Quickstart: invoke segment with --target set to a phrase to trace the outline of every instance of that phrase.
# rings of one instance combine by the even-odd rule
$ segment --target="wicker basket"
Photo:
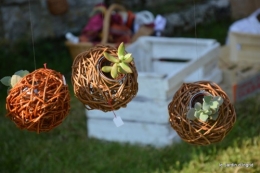
[[[68,4],[67,0],[47,0],[47,2],[48,8],[51,14],[56,15],[61,15],[67,12],[68,10]]]
[[[68,89],[68,86],[64,83],[63,76],[59,73],[51,69],[41,68],[27,75],[10,90],[8,95],[6,99],[6,108],[8,113],[7,116],[15,123],[18,128],[22,129],[26,129],[30,131],[36,131],[37,133],[49,131],[55,127],[62,123],[63,119],[68,115],[70,107],[70,97]]]
[[[112,4],[106,11],[104,17],[103,23],[102,38],[101,42],[97,44],[107,45],[111,45],[110,46],[116,47],[118,43],[109,43],[108,41],[110,26],[110,18],[114,11],[126,11],[126,9],[122,6],[118,4]],[[91,42],[86,42],[74,43],[67,41],[66,40],[65,44],[69,49],[72,59],[73,59],[79,54],[90,49],[91,47],[96,46]],[[143,26],[134,34],[129,44],[130,44],[136,40],[140,37],[146,35],[151,35],[153,32],[153,28]]]
[[[232,128],[236,120],[236,115],[235,110],[228,97],[224,91],[216,84],[212,82],[208,81],[200,81],[193,83],[184,83],[180,88],[175,94],[171,102],[168,107],[169,114],[170,118],[170,123],[172,127],[179,135],[183,140],[189,143],[199,145],[207,145],[213,143],[221,142],[224,138]],[[219,107],[219,115],[217,120],[209,120],[205,122],[198,120],[199,119],[191,120],[187,119],[187,114],[190,104],[191,98],[197,93],[199,93],[203,91],[213,96],[221,96],[224,100],[223,104]]]
[[[133,72],[133,73],[126,74],[122,79],[117,80],[113,80],[104,76],[99,68],[99,63],[103,57],[103,53],[106,52],[113,56],[117,57],[117,49],[113,47],[109,46],[98,45],[78,55],[74,60],[72,68],[72,82],[74,90],[75,96],[85,105],[87,110],[96,109],[101,110],[105,112],[120,109],[118,108],[124,107],[134,98],[137,93],[138,89],[137,77],[137,73],[135,65],[133,61],[129,64]]]

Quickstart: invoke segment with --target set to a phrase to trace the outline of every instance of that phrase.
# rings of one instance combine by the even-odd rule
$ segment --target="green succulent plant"
[[[119,45],[117,53],[118,57],[118,58],[115,57],[106,52],[104,52],[104,57],[109,61],[113,63],[113,65],[111,66],[104,66],[102,67],[102,71],[108,73],[110,72],[111,77],[115,79],[116,78],[117,78],[119,73],[123,74],[132,73],[132,70],[130,66],[129,65],[133,60],[132,54],[130,53],[126,53],[125,51],[125,47],[123,42]]]
[[[8,93],[10,89],[14,87],[22,78],[28,74],[29,74],[29,71],[25,70],[21,70],[14,73],[14,75],[10,76],[8,76],[4,77],[0,80],[3,85],[8,86],[7,93]]]
[[[204,96],[202,105],[200,102],[196,102],[194,106],[194,108],[190,108],[190,109],[187,114],[187,118],[191,120],[199,119],[204,122],[208,120],[208,119],[215,120],[218,118],[218,112],[219,108],[222,104],[223,103],[223,99],[219,96],[213,96],[209,95],[211,96]]]

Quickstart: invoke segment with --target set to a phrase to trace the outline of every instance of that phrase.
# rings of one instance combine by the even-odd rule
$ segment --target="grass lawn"
[[[159,149],[148,146],[142,146],[116,143],[103,141],[87,137],[87,133],[85,112],[84,108],[78,100],[73,96],[70,80],[70,75],[72,61],[66,47],[65,47],[62,39],[37,41],[35,44],[36,60],[36,67],[41,68],[46,61],[48,67],[56,70],[64,74],[70,86],[71,96],[71,109],[70,113],[63,123],[48,133],[44,133],[38,134],[18,129],[10,120],[5,117],[5,106],[6,88],[0,83],[0,172],[5,173],[108,173],[196,173],[260,173],[260,128],[259,124],[260,120],[260,95],[235,105],[237,113],[237,121],[233,129],[222,142],[208,146],[201,147],[188,144],[183,142],[167,147]],[[16,71],[22,69],[32,71],[35,69],[31,43],[29,41],[20,43],[11,47],[2,43],[0,47],[0,59],[1,65],[0,78],[11,75]],[[220,167],[221,162],[222,164],[235,163],[233,164],[246,163],[253,164],[253,167]]]

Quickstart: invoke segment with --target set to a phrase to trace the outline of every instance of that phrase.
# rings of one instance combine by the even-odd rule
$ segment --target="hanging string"
[[[195,38],[197,38],[197,30],[196,17],[196,7],[195,0],[193,0],[194,9],[193,12],[194,22],[194,26],[195,30],[194,28],[195,34]]]
[[[28,0],[29,5],[29,9],[30,23],[31,34],[33,49],[33,51],[34,65],[36,71],[36,62],[35,55],[34,40],[33,29],[32,24],[31,9],[31,5],[30,0]]]
[[[196,15],[196,5],[195,0],[193,0],[194,9],[193,7],[194,10],[193,11],[194,25],[194,30],[195,34],[194,32],[195,38],[195,49],[196,55],[195,55],[197,60],[198,60],[197,45],[197,30]],[[200,73],[198,73],[198,80],[200,77]]]
[[[112,108],[112,112],[113,112],[115,119],[116,117],[116,113],[115,115],[114,109],[112,103],[112,99],[109,99],[108,102],[109,106]]]

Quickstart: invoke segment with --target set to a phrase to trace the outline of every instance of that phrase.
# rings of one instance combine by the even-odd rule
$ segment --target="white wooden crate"
[[[234,64],[234,62],[239,64],[250,63],[252,64],[260,62],[260,35],[258,34],[249,34],[232,32],[229,35],[230,44],[228,52],[229,54],[227,58],[228,59],[230,59]]]
[[[217,68],[218,58],[218,52],[219,44],[213,40],[189,39],[175,39],[152,37],[143,37],[136,41],[136,46],[130,47],[126,49],[134,55],[138,71],[138,81],[139,89],[136,97],[128,104],[126,108],[122,108],[115,113],[122,118],[125,124],[118,128],[114,125],[112,120],[114,116],[112,112],[105,113],[101,111],[97,110],[86,111],[87,118],[88,136],[111,141],[126,142],[138,144],[146,144],[161,147],[169,145],[180,140],[180,139],[176,132],[170,127],[168,119],[168,106],[174,94],[179,88],[183,82],[192,82],[200,80],[210,80],[219,83],[222,79],[222,72]],[[165,58],[178,57],[178,59],[189,59],[189,61],[181,63],[157,61],[151,61],[152,59],[160,58],[159,53],[155,51],[163,50],[163,57]],[[138,44],[149,41],[150,43],[144,44],[150,46],[145,58],[143,59],[144,63],[140,61],[143,54],[146,49]],[[149,52],[154,54],[149,56]]]
[[[130,103],[128,103],[126,108],[122,108],[116,111],[116,114],[120,115],[124,120],[125,121],[129,121],[153,123],[159,123],[163,124],[168,123],[168,105],[172,99],[173,95],[173,94],[169,96],[169,99],[165,101],[160,100],[156,100],[151,98],[144,97],[138,94],[137,95]],[[103,119],[111,119],[111,121],[113,117],[113,113],[109,112],[105,113],[99,110],[91,110],[86,112],[86,113],[89,119],[90,118],[96,119],[94,118]],[[210,76],[208,76],[206,80],[216,81],[217,79],[218,81],[221,76],[221,71],[217,70],[216,69],[214,75]],[[176,92],[179,88],[181,86],[177,86],[179,87],[175,88]],[[187,82],[192,82],[190,81],[184,81]]]
[[[141,145],[151,145],[157,147],[163,147],[171,145],[172,143],[180,141],[179,135],[177,136],[175,131],[172,131],[169,124],[149,123],[132,122],[126,121],[124,125],[118,128],[112,124],[112,120],[102,119],[96,119],[88,119],[88,127],[89,137],[92,137],[109,141],[114,141],[124,143],[136,144]]]
[[[186,79],[193,81],[205,80],[209,76],[213,74],[215,69],[219,69],[218,68],[219,43],[212,39],[202,39],[180,38],[147,37],[140,37],[136,42],[126,47],[127,51],[132,53],[135,59],[135,63],[138,71],[138,80],[139,86],[138,95],[158,100],[168,100],[169,96],[174,94],[176,87],[180,86],[182,82]],[[188,62],[175,62],[157,61],[162,58],[172,60],[188,60]],[[218,81],[214,82],[221,82],[221,77]]]

